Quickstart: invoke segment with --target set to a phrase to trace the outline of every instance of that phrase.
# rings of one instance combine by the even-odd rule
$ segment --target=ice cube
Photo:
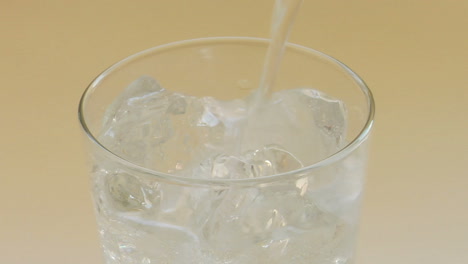
[[[169,105],[166,111],[166,113],[176,115],[180,115],[185,113],[187,106],[187,102],[185,96],[181,94],[175,93],[169,97]]]
[[[107,128],[113,124],[111,123],[116,123],[129,115],[131,116],[138,115],[138,113],[132,113],[137,109],[144,109],[142,110],[152,109],[159,106],[155,101],[163,96],[166,91],[159,84],[156,80],[148,76],[142,76],[130,84],[113,102],[108,108],[103,117],[104,122],[104,127]]]
[[[169,118],[165,114],[169,105],[169,97],[170,93],[166,91],[153,79],[147,76],[143,76],[130,84],[114,101],[108,108],[103,117],[103,131],[99,137],[104,146],[118,155],[140,165],[146,166],[156,153],[156,145],[166,141],[173,133]]]
[[[205,110],[201,116],[198,126],[203,126],[214,127],[219,124],[220,121],[219,120],[213,113],[209,111],[205,108]]]
[[[159,198],[160,193],[156,191],[154,187],[150,187],[141,181],[136,177],[126,172],[120,171],[113,174],[108,175],[106,181],[108,199],[115,209],[126,212],[131,211],[141,211],[150,209]]]
[[[309,194],[319,208],[324,211],[334,214],[343,220],[348,223],[353,224],[357,218],[359,203],[361,198],[363,186],[364,164],[365,160],[361,151],[357,150],[348,156],[339,163],[329,167],[324,170],[319,172],[319,177],[331,179],[325,184],[324,184]]]
[[[244,146],[254,146],[258,149],[263,146],[271,144],[276,144],[281,145],[283,149],[290,153],[293,153],[296,159],[300,160],[305,167],[326,158],[333,154],[343,146],[345,142],[346,126],[346,113],[344,105],[341,101],[328,97],[322,93],[312,89],[304,89],[285,90],[272,94],[271,99],[261,107],[249,118]]]
[[[229,255],[235,255],[242,254],[243,251],[251,246],[255,242],[252,238],[253,235],[243,228],[243,212],[251,205],[258,195],[258,190],[254,188],[233,188],[225,191],[222,200],[217,208],[213,208],[208,215],[202,230],[204,238],[208,243],[211,248],[215,251],[224,252]]]
[[[308,105],[314,113],[315,118],[314,119],[315,123],[321,130],[325,134],[335,138],[338,144],[342,144],[345,140],[346,126],[346,109],[344,104],[342,101],[332,98],[321,92],[316,90],[308,89],[300,89],[302,94],[308,97]]]
[[[247,172],[250,177],[256,177],[267,176],[277,174],[294,170],[302,167],[302,163],[291,153],[285,150],[281,146],[272,144],[264,147],[262,149],[245,153],[244,158],[250,167],[247,170]]]
[[[203,161],[194,170],[194,174],[197,177],[205,177],[231,179],[252,178],[272,175],[289,171],[301,168],[302,166],[301,162],[290,153],[284,150],[279,145],[270,145],[258,150],[250,151],[239,157],[223,154],[215,155]]]
[[[232,188],[227,190],[220,203],[208,213],[209,217],[203,228],[203,237],[214,251],[224,252],[234,259],[238,258],[244,254],[263,257],[274,262],[278,258],[285,260],[297,254],[313,250],[316,255],[325,243],[334,239],[336,235],[336,224],[334,218],[328,219],[329,215],[323,213],[309,201],[307,197],[302,195],[294,180],[278,183],[259,189],[253,188]],[[300,248],[299,252],[293,248]]]
[[[215,98],[209,97],[205,97],[199,99],[202,105],[204,106],[205,110],[209,112],[224,124],[227,128],[231,129],[241,120],[245,119],[247,115],[247,105],[246,101],[237,99],[238,100],[226,101],[216,100]]]
[[[246,163],[240,159],[236,157],[224,155],[219,155],[214,159],[211,170],[211,178],[220,178],[229,179],[244,178],[245,176],[244,168]]]

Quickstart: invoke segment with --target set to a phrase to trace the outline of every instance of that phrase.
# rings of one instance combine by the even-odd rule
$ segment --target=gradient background
[[[213,36],[244,36],[267,37],[273,0],[138,0],[24,1],[2,0],[0,7],[0,263],[79,264],[95,264],[102,263],[88,184],[81,134],[77,119],[77,105],[81,94],[92,79],[109,65],[133,53],[157,45],[183,39]],[[373,135],[367,188],[364,203],[357,264],[413,264],[468,263],[468,0],[333,0],[325,1],[305,0],[291,36],[291,41],[325,52],[343,61],[360,75],[374,92],[377,105],[376,123]]]

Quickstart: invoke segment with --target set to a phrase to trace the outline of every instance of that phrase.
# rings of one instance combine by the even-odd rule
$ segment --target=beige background
[[[69,1],[65,0],[24,1],[2,0],[0,7],[0,263],[102,264],[89,191],[80,132],[77,120],[77,102],[86,85],[105,67],[128,55],[149,47],[181,39],[210,36],[237,35],[267,37],[272,0],[93,0]],[[359,245],[358,264],[468,263],[468,4],[467,0],[337,0],[323,1],[305,0],[291,38],[292,42],[309,46],[337,57],[359,73],[373,90],[377,104],[377,111]]]

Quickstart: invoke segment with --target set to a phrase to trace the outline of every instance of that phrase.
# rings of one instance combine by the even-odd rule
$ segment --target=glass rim
[[[82,128],[92,144],[94,144],[108,155],[123,165],[131,169],[140,173],[150,175],[166,181],[182,184],[193,185],[215,185],[219,186],[234,185],[247,185],[268,183],[277,181],[302,177],[307,172],[321,168],[340,160],[344,158],[361,145],[369,135],[374,121],[375,105],[372,93],[363,80],[353,71],[343,63],[329,55],[313,49],[300,45],[287,42],[286,47],[302,52],[312,54],[331,62],[346,72],[356,83],[366,97],[369,111],[364,125],[355,138],[351,140],[348,144],[324,159],[307,166],[298,169],[276,174],[254,178],[230,179],[218,179],[192,178],[180,176],[162,172],[144,167],[122,157],[105,147],[90,130],[87,124],[84,112],[88,98],[99,85],[101,81],[116,70],[135,60],[151,53],[154,53],[195,44],[223,43],[224,42],[228,43],[239,42],[247,44],[268,44],[271,40],[266,38],[248,37],[209,37],[205,38],[198,38],[178,41],[156,46],[139,52],[129,56],[113,64],[97,76],[88,86],[83,93],[80,100],[78,110],[78,118]]]

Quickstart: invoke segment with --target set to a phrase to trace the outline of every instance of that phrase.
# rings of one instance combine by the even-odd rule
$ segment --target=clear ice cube
[[[281,146],[275,145],[267,145],[261,149],[249,152],[244,156],[247,162],[248,169],[247,167],[246,173],[252,178],[256,177],[267,176],[286,172],[295,170],[300,168],[304,165],[291,153],[285,150]]]
[[[119,211],[138,211],[147,210],[151,208],[156,200],[159,199],[159,194],[154,186],[149,186],[142,182],[136,177],[128,173],[122,171],[113,174],[107,175],[105,186],[107,187],[108,201]]]

